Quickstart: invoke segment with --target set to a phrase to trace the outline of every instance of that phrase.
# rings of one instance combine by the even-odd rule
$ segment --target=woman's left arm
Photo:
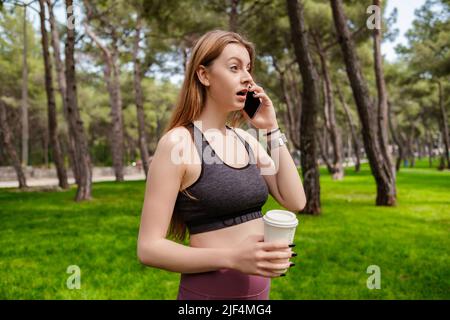
[[[237,129],[245,138],[250,145],[256,158],[256,162],[267,185],[270,193],[280,205],[289,210],[294,211],[300,211],[305,207],[306,201],[303,185],[296,166],[286,145],[280,146],[271,150],[271,156],[269,156],[262,144],[251,134],[239,128]],[[269,136],[270,140],[274,139],[278,139],[281,131],[277,131]]]
[[[270,159],[274,162],[270,165],[269,173],[266,175],[262,172],[264,178],[267,184],[272,191],[272,194],[277,200],[282,205],[287,209],[294,211],[300,211],[306,206],[306,199],[302,182],[298,170],[286,144],[270,149]],[[271,134],[268,138],[267,144],[277,141],[282,132],[278,131]]]
[[[258,165],[268,186],[271,195],[284,207],[289,210],[296,211],[300,211],[306,206],[306,199],[302,183],[296,166],[286,145],[282,145],[272,149],[270,157],[264,148],[257,139],[247,132],[244,132],[251,143],[257,159]],[[262,131],[271,131],[279,127],[276,117],[275,110],[271,100],[264,91],[264,89],[253,82],[249,85],[248,90],[256,94],[253,96],[260,98],[261,106],[251,120],[244,110],[240,110],[245,119],[251,123],[255,128],[266,129]],[[280,129],[267,137],[269,141],[263,141],[267,144],[279,138],[281,134]]]

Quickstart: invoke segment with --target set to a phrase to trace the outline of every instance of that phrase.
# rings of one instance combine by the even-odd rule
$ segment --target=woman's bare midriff
[[[250,235],[257,234],[263,235],[264,231],[264,227],[262,218],[258,218],[234,226],[206,232],[190,235],[190,246],[203,248],[210,247],[218,248],[229,247],[235,245],[242,241]],[[241,141],[237,141],[237,138],[233,132],[228,132],[227,137],[222,141],[212,141],[206,137],[219,158],[229,165],[235,168],[240,168],[245,166],[249,161],[247,152]],[[201,171],[200,158],[195,149],[193,142],[190,149],[191,157],[188,158],[195,160],[194,162],[187,163],[181,186],[183,189],[193,184],[199,178]],[[238,161],[235,159],[246,159]],[[222,152],[227,149],[227,152]],[[235,155],[237,151],[238,156]]]
[[[258,234],[262,235],[264,232],[264,227],[263,222],[261,217],[257,219],[251,220],[240,224],[229,227],[207,232],[196,234],[190,235],[190,246],[194,247],[205,248],[219,248],[232,247],[237,245],[247,237],[250,235]]]

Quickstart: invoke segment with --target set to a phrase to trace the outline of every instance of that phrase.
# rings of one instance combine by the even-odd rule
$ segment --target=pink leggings
[[[221,269],[216,271],[190,274],[181,274],[179,289],[177,300],[228,300],[232,299],[241,300],[269,300],[269,294],[270,290],[271,278],[253,275],[248,275],[232,269]]]

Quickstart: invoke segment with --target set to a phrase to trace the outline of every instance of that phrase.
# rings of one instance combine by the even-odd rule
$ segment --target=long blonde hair
[[[206,88],[200,81],[197,75],[197,71],[200,65],[209,66],[215,59],[219,57],[226,45],[232,43],[236,43],[244,46],[248,51],[250,58],[250,73],[252,73],[254,65],[255,53],[254,44],[245,39],[242,35],[234,32],[219,30],[214,30],[206,33],[197,40],[192,50],[188,61],[184,80],[179,94],[177,103],[168,123],[164,130],[165,133],[178,126],[185,126],[198,118],[202,111],[206,100]],[[174,237],[177,240],[184,241],[186,234],[186,226],[177,212],[174,212],[170,224],[169,235]],[[227,120],[227,124],[232,127],[238,127],[246,120],[239,110],[230,113]],[[182,192],[191,198],[195,198],[184,189]]]

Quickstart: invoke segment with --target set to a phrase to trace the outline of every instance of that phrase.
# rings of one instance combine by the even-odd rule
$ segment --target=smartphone
[[[257,98],[253,97],[253,92],[248,91],[246,97],[244,108],[244,110],[248,115],[252,119],[258,110],[261,104],[261,102],[260,98]]]

